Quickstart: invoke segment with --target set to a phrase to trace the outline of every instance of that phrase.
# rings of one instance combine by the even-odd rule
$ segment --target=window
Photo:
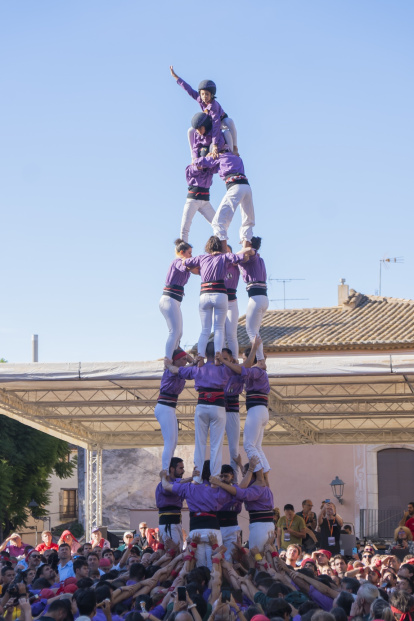
[[[63,520],[73,519],[77,518],[77,489],[62,489],[62,503],[60,509],[60,519]]]

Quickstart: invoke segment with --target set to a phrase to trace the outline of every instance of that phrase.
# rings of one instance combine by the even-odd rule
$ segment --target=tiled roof
[[[351,289],[349,297],[341,306],[322,308],[310,308],[286,310],[272,310],[265,313],[260,332],[266,351],[285,351],[367,349],[383,350],[388,348],[397,349],[414,348],[414,300],[369,296],[358,293]],[[238,332],[238,339],[241,347],[248,346],[249,342],[245,328],[245,315],[239,319]]]

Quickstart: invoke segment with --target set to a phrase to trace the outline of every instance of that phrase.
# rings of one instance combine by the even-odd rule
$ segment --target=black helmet
[[[200,113],[196,113],[193,117],[191,121],[191,126],[195,129],[197,129],[204,125],[206,132],[210,131],[212,127],[212,122],[211,118],[208,114],[201,112]]]
[[[216,94],[216,84],[211,80],[204,80],[202,81],[201,81],[198,87],[198,91],[202,90],[206,90],[209,91],[214,97]]]

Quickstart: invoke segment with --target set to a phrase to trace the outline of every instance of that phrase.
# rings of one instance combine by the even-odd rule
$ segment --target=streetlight
[[[334,497],[338,500],[340,504],[343,504],[343,498],[342,500],[344,488],[345,483],[337,476],[335,478],[330,484]]]

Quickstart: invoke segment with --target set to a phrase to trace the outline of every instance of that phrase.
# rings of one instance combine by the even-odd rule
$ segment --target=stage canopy
[[[267,360],[271,389],[269,404],[270,420],[263,442],[268,445],[309,443],[316,444],[373,443],[380,442],[397,443],[414,441],[414,353],[356,355],[344,353],[340,355],[278,355]],[[161,360],[152,362],[24,364],[0,364],[0,413],[85,448],[96,446],[107,449],[162,445],[162,437],[153,410],[156,403],[163,366]],[[179,399],[177,413],[179,424],[179,444],[194,444],[194,411],[197,397],[192,382],[188,382]],[[242,398],[241,416],[243,428],[246,413]]]

